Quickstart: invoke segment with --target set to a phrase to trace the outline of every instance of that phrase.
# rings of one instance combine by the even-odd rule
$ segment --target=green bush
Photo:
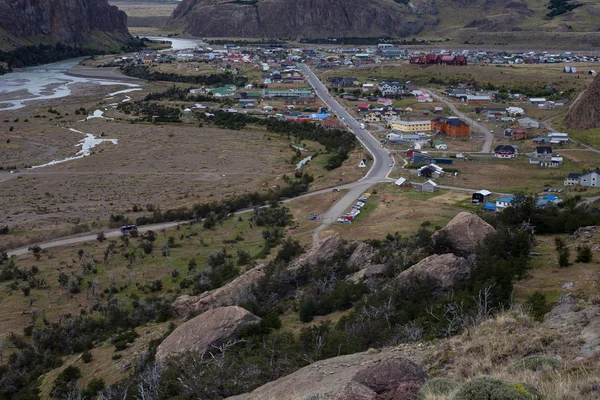
[[[424,400],[430,396],[436,396],[447,395],[456,389],[459,385],[457,382],[451,379],[443,378],[433,378],[425,383],[419,391],[417,398],[419,400]]]
[[[472,379],[461,386],[461,387],[452,400],[536,400],[542,398],[539,392],[535,388],[528,384],[524,383],[511,383],[489,377],[483,376]]]
[[[552,357],[540,355],[533,355],[524,358],[512,364],[510,368],[519,369],[528,369],[534,371],[540,370],[542,367],[548,366],[552,368],[556,368],[560,362],[558,360]]]

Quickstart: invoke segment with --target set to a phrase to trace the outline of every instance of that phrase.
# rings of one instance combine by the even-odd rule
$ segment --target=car
[[[138,235],[138,230],[137,226],[133,225],[125,225],[127,226],[122,226],[120,227],[120,231],[123,235],[127,235],[133,237],[137,237]]]
[[[337,188],[335,188],[331,191],[336,192],[338,192],[341,191]]]
[[[311,214],[310,214],[309,218],[310,220],[314,220],[317,219],[317,215],[313,213]]]
[[[390,162],[389,167],[392,167],[392,164]]]

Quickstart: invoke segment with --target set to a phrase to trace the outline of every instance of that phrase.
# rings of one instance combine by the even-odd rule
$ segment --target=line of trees
[[[245,76],[235,75],[229,72],[220,73],[205,75],[184,75],[155,71],[150,71],[150,68],[146,66],[136,65],[127,65],[121,67],[121,72],[125,75],[151,81],[163,81],[176,82],[200,85],[215,86],[228,84],[232,84],[236,86],[245,86],[248,80]]]

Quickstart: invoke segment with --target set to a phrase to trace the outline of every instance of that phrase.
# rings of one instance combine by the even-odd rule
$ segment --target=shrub
[[[472,379],[461,386],[452,400],[536,400],[542,398],[539,392],[531,385],[524,383],[512,383],[484,376]]]
[[[558,367],[559,361],[552,357],[540,355],[533,355],[524,358],[512,364],[510,368],[517,369],[528,369],[533,371],[537,371],[547,366],[554,368]]]
[[[547,301],[546,297],[541,291],[536,291],[528,297],[526,304],[531,314],[536,321],[542,321],[545,314],[550,311],[551,305]]]
[[[457,382],[451,379],[443,378],[433,378],[425,383],[419,391],[417,398],[420,400],[424,400],[431,396],[438,396],[447,395],[456,389],[459,385]]]
[[[91,362],[93,357],[92,356],[91,352],[87,351],[85,351],[84,353],[83,351],[81,358],[84,363],[88,363]]]
[[[582,245],[584,246],[578,246],[577,249],[577,253],[576,260],[574,260],[578,263],[588,263],[592,261],[593,255],[591,248],[587,245]]]

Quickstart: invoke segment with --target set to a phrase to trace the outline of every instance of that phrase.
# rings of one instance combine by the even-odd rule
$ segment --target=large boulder
[[[371,389],[359,383],[354,381],[350,381],[345,385],[339,393],[335,396],[334,400],[375,400],[377,397],[377,393]]]
[[[385,276],[387,269],[386,265],[380,264],[374,265],[369,265],[355,273],[348,276],[345,280],[346,282],[354,284],[358,284],[363,280],[371,278],[379,278]]]
[[[235,306],[231,306],[212,309],[201,314],[178,327],[157,347],[156,358],[159,362],[164,362],[169,358],[188,351],[202,353],[210,350],[215,346],[219,346],[235,338],[241,329],[246,325],[260,322],[260,318],[252,314],[243,308]]]
[[[354,376],[353,380],[375,391],[381,399],[390,400],[408,400],[415,399],[418,392],[427,379],[427,375],[420,366],[409,360],[404,358],[397,358],[384,361],[369,367],[359,372]]]
[[[374,248],[366,243],[360,242],[351,255],[346,263],[349,268],[362,268],[369,264],[374,253]]]
[[[286,270],[286,274],[291,275],[295,275],[305,268],[319,265],[330,261],[345,250],[345,245],[344,240],[337,234],[335,234],[317,242],[310,250],[291,262]]]
[[[413,266],[402,272],[397,276],[394,283],[400,286],[408,289],[416,282],[428,282],[434,295],[438,296],[447,292],[456,286],[458,283],[469,279],[471,270],[474,265],[474,261],[473,257],[466,259],[450,253],[446,254],[429,256]]]
[[[493,227],[478,216],[468,212],[461,212],[450,221],[447,226],[434,233],[432,237],[434,240],[443,238],[446,235],[452,246],[457,252],[464,254],[471,254],[475,252],[479,243],[482,243],[486,236],[496,232]]]
[[[187,316],[191,313],[202,313],[210,309],[218,307],[237,305],[250,300],[253,298],[252,287],[257,284],[259,280],[265,276],[264,265],[261,265],[249,270],[226,285],[211,292],[205,292],[198,296],[190,296],[186,295],[178,297],[173,304],[174,312],[176,316],[181,317]]]

